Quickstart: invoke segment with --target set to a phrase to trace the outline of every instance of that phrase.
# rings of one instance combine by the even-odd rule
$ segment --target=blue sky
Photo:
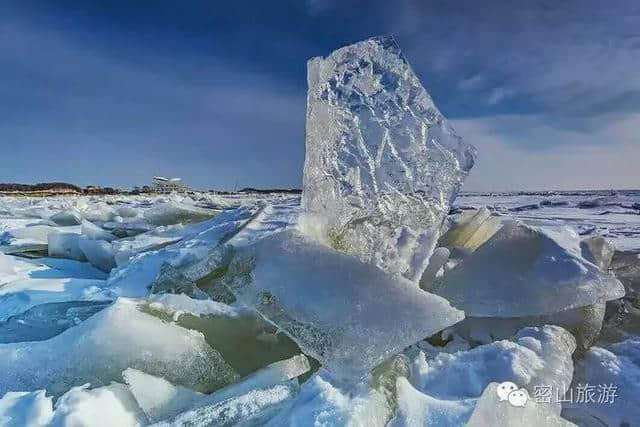
[[[55,1],[6,0],[0,3],[0,182],[33,182],[54,180],[125,187],[145,184],[156,174],[179,176],[196,188],[269,187],[300,187],[304,152],[304,130],[307,59],[370,36],[389,33],[395,37],[434,100],[461,135],[479,149],[479,160],[464,188],[474,190],[610,188],[639,188],[640,180],[640,1],[374,1],[326,0],[250,2],[182,1]]]

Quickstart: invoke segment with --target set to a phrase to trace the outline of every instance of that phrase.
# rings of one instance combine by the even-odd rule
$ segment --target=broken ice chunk
[[[32,225],[8,230],[0,236],[0,249],[6,254],[44,251],[45,257],[47,252],[48,236],[51,233],[60,231],[71,232],[79,232],[79,227],[75,226],[67,227],[55,227],[47,225]]]
[[[151,423],[159,421],[174,416],[191,407],[198,401],[202,399],[205,395],[190,389],[172,384],[163,378],[150,375],[135,369],[128,369],[123,372],[123,377],[136,401]]]
[[[569,229],[552,230],[529,226],[515,221],[504,225],[501,230],[469,257],[438,280],[432,291],[445,298],[470,316],[485,317],[515,317],[548,314],[624,297],[624,287],[614,276],[602,272],[594,265],[581,257],[577,235]]]
[[[123,376],[136,400],[147,416],[150,422],[155,422],[176,416],[181,412],[187,411],[192,414],[196,414],[206,407],[212,407],[230,399],[237,398],[256,390],[267,389],[295,378],[307,372],[311,368],[307,359],[304,355],[298,355],[286,360],[276,362],[244,378],[240,382],[232,384],[210,395],[202,394],[186,388],[174,385],[162,378],[155,377],[133,369],[128,369],[123,372]],[[180,418],[186,419],[191,416],[186,414]]]
[[[461,320],[465,316],[462,312],[451,307],[446,300],[423,291],[405,278],[385,274],[374,266],[310,240],[294,230],[289,230],[265,238],[252,246],[238,250],[228,269],[224,282],[240,301],[256,310],[269,321],[288,334],[304,351],[320,361],[325,367],[340,379],[358,379],[381,362],[411,344]]]
[[[598,266],[603,271],[607,271],[611,264],[614,255],[616,251],[615,247],[611,241],[601,236],[595,236],[584,240],[579,244],[582,250],[582,254],[584,258]]]
[[[475,233],[482,222],[483,222],[491,216],[491,212],[486,207],[473,211],[464,211],[459,219],[441,238],[440,244],[451,247],[464,247],[464,243]]]
[[[130,237],[135,236],[139,234],[147,232],[155,228],[143,221],[135,220],[130,222],[106,222],[102,224],[104,229],[110,230],[111,233],[118,237]]]
[[[6,321],[0,321],[0,343],[8,343],[30,341],[41,341],[54,337],[69,328],[81,322],[110,305],[111,301],[71,301],[67,302],[53,302],[37,305],[20,314],[9,317]]]
[[[261,204],[247,207],[225,211],[211,220],[185,228],[181,241],[157,250],[152,250],[134,255],[131,259],[112,271],[107,284],[111,294],[130,297],[144,296],[148,295],[148,288],[160,273],[161,267],[165,262],[175,267],[188,266],[206,258],[208,253],[222,242],[242,229],[261,208]],[[170,288],[170,283],[165,281],[163,288]],[[113,247],[119,249],[120,247],[116,241]],[[157,280],[163,281],[162,277]],[[189,276],[184,274],[191,280]]]
[[[74,386],[90,383],[95,386],[104,385],[121,378],[122,372],[129,367],[141,370],[150,374],[163,377],[172,382],[202,392],[210,392],[237,380],[238,376],[217,351],[207,344],[202,334],[180,327],[139,311],[135,301],[119,299],[112,305],[75,327],[69,329],[57,336],[46,341],[0,344],[0,395],[10,390],[24,390],[45,389],[54,396],[59,396]],[[38,370],[16,369],[16,366],[37,366]]]
[[[332,246],[356,255],[366,262],[373,262],[389,273],[399,273],[413,281],[419,280],[434,247],[437,233],[462,182],[473,165],[475,157],[475,148],[463,142],[439,111],[411,68],[395,41],[390,37],[376,37],[336,50],[325,58],[317,57],[308,61],[308,84],[305,164],[304,169],[302,205],[305,212],[324,225],[325,238],[332,242]],[[408,246],[402,247],[403,235],[406,231],[413,235]]]
[[[208,299],[208,295],[197,286],[196,282],[190,280],[185,276],[181,270],[176,268],[165,262],[161,265],[159,275],[154,281],[151,287],[151,294],[158,294],[168,293],[173,294],[184,294],[192,298],[204,300]]]
[[[123,205],[124,206],[119,206],[116,208],[116,212],[118,216],[125,218],[130,218],[138,216],[138,211],[134,208],[129,206]]]
[[[292,380],[308,372],[311,368],[309,361],[306,356],[299,354],[288,359],[275,362],[245,377],[239,382],[228,386],[204,398],[197,406],[203,406],[221,402],[230,398],[244,394],[257,389],[262,389]]]
[[[18,257],[6,255],[0,251],[0,286],[1,286],[14,280],[28,277],[31,271],[38,269],[33,263]]]
[[[178,242],[182,239],[182,236],[160,236],[152,234],[154,232],[147,232],[136,236],[122,239],[113,242],[112,245],[114,251],[116,264],[119,266],[126,264],[132,257],[139,253],[161,249],[162,248]]]
[[[104,240],[110,242],[116,239],[116,236],[109,232],[104,230],[96,225],[88,221],[84,220],[81,226],[81,233],[88,238],[94,240]]]
[[[247,396],[256,391],[267,390],[276,386],[285,384],[310,370],[309,360],[303,355],[297,355],[289,359],[273,363],[245,377],[237,383],[232,384],[210,395],[204,395],[174,387],[170,391],[167,385],[159,384],[160,393],[167,396],[157,399],[158,387],[152,384],[141,384],[144,388],[133,392],[137,399],[139,394],[144,401],[138,403],[144,408],[154,404],[156,414],[148,416],[151,421],[169,418],[176,415],[175,408],[179,406],[187,410],[185,403],[191,402],[190,408],[177,419],[186,420],[196,418],[207,412],[214,412],[211,408],[215,408],[222,403]],[[168,415],[160,418],[158,412],[163,412]],[[155,395],[153,400],[149,399],[148,394]],[[156,383],[162,379],[155,379]],[[145,413],[150,414],[145,408]],[[217,421],[217,426],[222,421]],[[157,406],[159,402],[163,406]]]
[[[245,307],[238,309],[208,300],[191,300],[202,304],[201,308],[189,304],[183,306],[189,311],[205,309],[200,315],[181,312],[170,313],[175,307],[164,306],[158,311],[158,304],[154,302],[148,306],[149,312],[163,319],[173,318],[177,325],[202,333],[207,343],[220,352],[227,363],[242,376],[248,375],[275,362],[288,358],[300,353],[299,347],[285,334],[279,333],[273,325],[267,322],[253,311]],[[205,303],[209,303],[210,307],[206,307]],[[222,311],[218,307],[225,307]]]
[[[170,420],[154,424],[155,427],[202,426],[210,426],[229,427],[238,425],[255,426],[265,425],[266,422],[291,402],[299,394],[299,386],[297,381],[291,381],[262,389],[254,389],[243,395],[230,398],[218,403],[201,407],[185,412]]]
[[[581,353],[592,345],[598,337],[602,328],[605,311],[605,302],[561,311],[551,314],[534,316],[512,317],[468,317],[451,328],[461,336],[480,343],[485,344],[497,340],[510,338],[519,330],[527,326],[557,325],[567,330],[575,337],[578,347],[578,352]]]
[[[81,215],[74,211],[70,210],[68,211],[62,211],[55,214],[50,217],[49,216],[49,220],[60,226],[68,226],[79,225],[82,220]]]
[[[165,225],[203,221],[212,217],[219,213],[219,211],[192,206],[171,201],[155,205],[144,213],[144,218],[150,223],[156,225]]]
[[[481,223],[478,228],[465,243],[463,247],[471,251],[475,251],[479,247],[487,241],[500,230],[503,225],[502,218],[497,216],[491,216]]]
[[[492,237],[502,226],[501,218],[496,216],[492,216],[490,211],[485,206],[477,211],[473,211],[467,214],[462,216],[459,223],[453,225],[441,238],[439,244],[446,247],[453,248],[466,249],[470,251],[474,251]]]
[[[231,318],[240,316],[250,311],[246,308],[234,307],[208,299],[193,299],[183,294],[166,294],[152,295],[149,299],[150,302],[149,307],[154,310],[166,313],[171,316],[176,322],[184,313],[198,317],[205,316],[223,316]]]
[[[79,237],[79,246],[86,258],[92,265],[101,270],[108,273],[117,266],[116,265],[112,247],[110,243],[104,240],[93,240],[84,235]]]
[[[82,216],[87,220],[93,222],[105,222],[112,221],[116,213],[113,208],[104,202],[98,202],[90,205],[82,212]]]
[[[48,303],[93,299],[95,291],[104,284],[104,280],[99,280],[75,278],[63,278],[48,276],[49,272],[45,271],[36,278],[29,278],[13,281],[0,287],[0,321],[6,320],[11,316],[19,314],[37,305]]]
[[[60,426],[89,427],[97,425],[125,427],[136,427],[147,424],[144,415],[126,386],[118,383],[113,383],[109,385],[92,389],[88,383],[81,386],[74,387],[57,400],[51,426]]]
[[[422,275],[420,282],[420,287],[425,290],[429,291],[440,270],[448,260],[450,255],[449,249],[442,247],[440,247],[435,249],[431,257],[427,268]]]
[[[71,259],[79,261],[86,261],[86,257],[83,251],[80,249],[79,240],[80,235],[75,233],[71,233],[53,232],[48,235],[48,256],[53,257]]]

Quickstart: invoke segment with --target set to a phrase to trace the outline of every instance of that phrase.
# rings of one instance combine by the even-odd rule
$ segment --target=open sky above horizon
[[[247,187],[300,187],[302,174],[306,99],[306,60],[350,43],[381,34],[393,34],[436,104],[461,136],[478,148],[479,159],[463,189],[472,190],[640,188],[640,1],[526,1],[517,5],[511,1],[348,1],[318,0],[258,2],[174,1],[162,0],[60,1],[5,0],[0,5],[0,182],[66,181],[81,185],[100,184],[126,188],[149,183],[153,175],[179,176],[196,189]]]

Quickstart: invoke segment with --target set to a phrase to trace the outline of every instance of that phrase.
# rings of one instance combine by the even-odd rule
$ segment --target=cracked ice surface
[[[337,50],[325,58],[312,58],[308,64],[308,86],[306,144],[302,206],[313,221],[322,223],[325,237],[333,247],[355,254],[365,261],[372,261],[387,272],[400,273],[415,281],[419,279],[437,239],[437,231],[448,212],[449,206],[474,162],[476,152],[474,147],[463,142],[439,111],[391,37],[376,37]]]

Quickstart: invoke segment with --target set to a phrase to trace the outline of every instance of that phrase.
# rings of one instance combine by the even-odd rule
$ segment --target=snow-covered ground
[[[621,190],[615,191],[540,192],[536,193],[461,193],[456,200],[455,206],[463,208],[487,206],[496,213],[518,217],[528,223],[552,226],[567,225],[574,227],[582,236],[601,235],[614,241],[616,248],[620,250],[640,250],[640,190]]]
[[[471,208],[488,207],[493,215],[465,229],[454,226],[439,244],[451,248],[428,276],[436,283],[419,283],[428,294],[403,277],[393,276],[301,236],[314,234],[314,223],[299,224],[300,197],[289,194],[123,196],[28,198],[0,198],[0,426],[191,425],[353,426],[510,425],[633,425],[640,420],[640,347],[635,300],[608,302],[605,321],[606,339],[598,338],[606,301],[620,297],[625,286],[628,298],[640,279],[640,221],[640,192],[566,194],[461,194],[447,224],[469,217]],[[495,264],[510,263],[501,274],[499,287],[515,277],[525,277],[521,291],[499,291],[514,301],[507,316],[488,310],[479,295],[462,288],[452,297],[441,288],[469,275],[463,270],[487,254],[504,253]],[[579,240],[598,235],[611,239],[618,251],[611,265],[623,285],[588,261]],[[517,404],[498,398],[503,383],[510,382],[529,398]],[[528,226],[497,227],[496,219],[519,218]],[[489,268],[477,272],[478,286],[494,281]],[[560,283],[571,296],[553,292],[553,283]],[[521,275],[530,260],[547,275],[534,268]],[[462,242],[459,253],[444,241]]]

